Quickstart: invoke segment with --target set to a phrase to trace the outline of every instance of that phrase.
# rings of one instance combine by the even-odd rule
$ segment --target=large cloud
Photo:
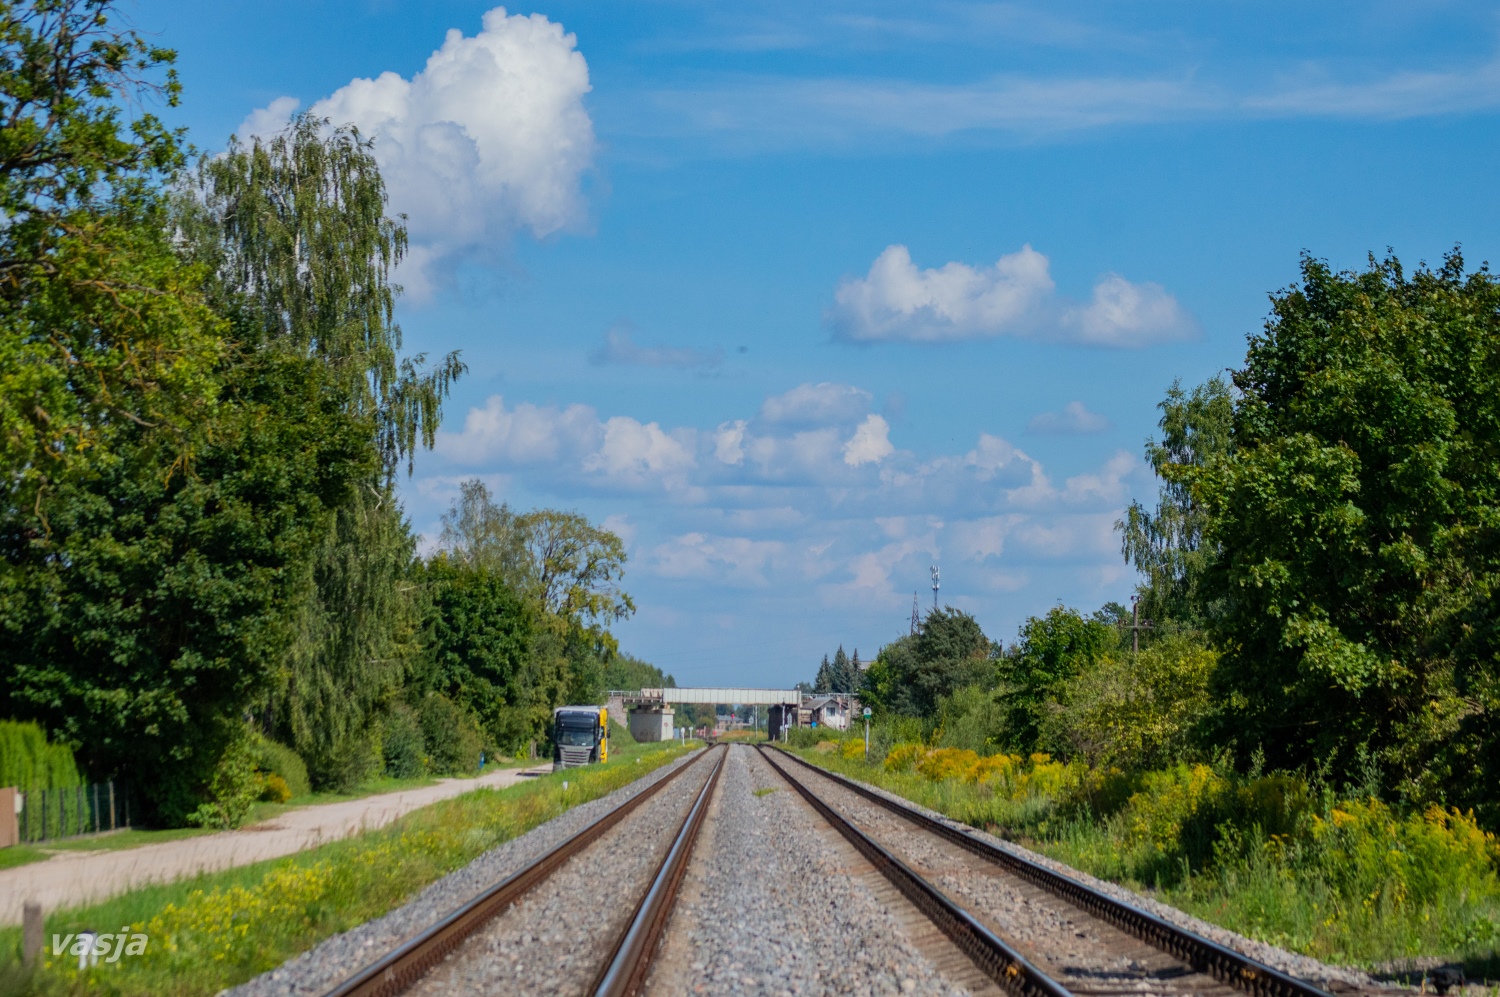
[[[407,214],[413,250],[401,278],[418,297],[430,288],[431,266],[444,257],[499,246],[520,228],[541,237],[579,224],[586,214],[579,184],[597,149],[592,123],[582,101],[590,89],[588,68],[572,34],[540,14],[510,16],[499,6],[484,15],[481,32],[470,38],[453,28],[419,73],[408,80],[393,72],[354,80],[309,108],[337,125],[351,123],[375,140],[376,155],[389,188],[392,210]],[[242,135],[267,133],[282,124],[298,105],[294,99],[282,98],[252,114],[241,128]]]
[[[877,257],[866,276],[841,281],[825,318],[838,337],[854,342],[908,341],[940,342],[1011,335],[1131,348],[1192,335],[1195,325],[1171,295],[1155,283],[1133,283],[1116,274],[1106,274],[1096,282],[1089,303],[1075,303],[1057,299],[1047,257],[1026,245],[989,266],[978,268],[952,261],[939,268],[918,269],[905,245],[890,245]]]

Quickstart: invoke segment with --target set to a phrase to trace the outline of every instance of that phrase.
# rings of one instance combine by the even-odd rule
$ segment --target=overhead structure
[[[637,691],[626,691],[610,694],[619,696],[626,703],[631,705],[664,704],[694,704],[775,705],[800,703],[801,693],[796,689],[784,690],[733,688],[648,688]]]
[[[609,702],[614,709],[627,708],[631,734],[638,741],[654,741],[670,739],[673,729],[674,705],[698,704],[709,705],[767,706],[773,708],[770,714],[776,721],[771,726],[771,736],[777,736],[783,727],[792,724],[802,697],[797,689],[782,690],[739,688],[646,688],[638,690],[617,690],[609,692]]]

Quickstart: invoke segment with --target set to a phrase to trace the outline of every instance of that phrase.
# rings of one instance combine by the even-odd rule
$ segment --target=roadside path
[[[103,900],[136,887],[276,858],[382,826],[415,809],[483,787],[501,788],[519,783],[530,774],[551,772],[550,763],[528,769],[503,769],[471,779],[443,779],[434,785],[342,802],[301,807],[243,829],[112,851],[64,851],[42,861],[0,871],[0,926],[20,924],[25,900],[39,900],[47,914],[57,909]]]

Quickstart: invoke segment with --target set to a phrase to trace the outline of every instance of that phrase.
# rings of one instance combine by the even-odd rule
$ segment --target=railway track
[[[1024,997],[1079,995],[1139,994],[1280,997],[1332,997],[1326,991],[940,821],[782,751],[761,746],[761,754],[782,778],[1003,989]]]
[[[623,929],[617,933],[587,992],[598,997],[628,997],[638,990],[649,969],[723,765],[728,748],[711,748],[698,760],[684,764],[610,812],[603,815],[536,860],[468,901],[458,909],[323,993],[322,997],[393,997],[410,991],[457,949],[638,811],[687,772],[709,764],[709,771]]]
[[[751,800],[744,761],[760,758],[771,769],[758,780],[782,781],[869,864],[856,863],[878,910],[892,912],[916,960],[926,958],[946,982],[982,995],[1002,990],[1018,997],[1106,997],[1148,995],[1167,997],[1335,997],[1325,991],[901,803],[782,751],[761,746],[737,758],[725,795]],[[663,944],[676,899],[731,749],[722,744],[677,768],[436,923],[354,973],[321,997],[431,997],[476,993],[510,993],[524,979],[527,992],[619,997],[680,991],[693,945],[704,945],[701,923],[689,912],[684,924],[700,924],[698,942],[689,942],[683,925],[671,927],[673,941]],[[723,948],[712,932],[691,969],[701,974]],[[702,914],[702,871],[689,881],[687,909]],[[584,916],[559,916],[558,910],[578,910],[577,897],[609,896]],[[600,889],[604,883],[628,883],[629,910]],[[723,866],[723,825],[717,825],[709,851]],[[777,993],[779,972],[759,978]],[[668,953],[661,970],[652,972],[658,952]],[[782,813],[800,823],[799,804]],[[1339,987],[1337,997],[1356,997],[1352,988]],[[737,819],[750,817],[741,801]]]

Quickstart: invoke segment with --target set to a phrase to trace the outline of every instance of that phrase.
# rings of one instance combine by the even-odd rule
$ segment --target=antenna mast
[[[934,599],[933,606],[935,612],[938,607],[938,596],[940,585],[940,573],[938,567],[935,565],[930,568],[931,578],[931,585]]]

